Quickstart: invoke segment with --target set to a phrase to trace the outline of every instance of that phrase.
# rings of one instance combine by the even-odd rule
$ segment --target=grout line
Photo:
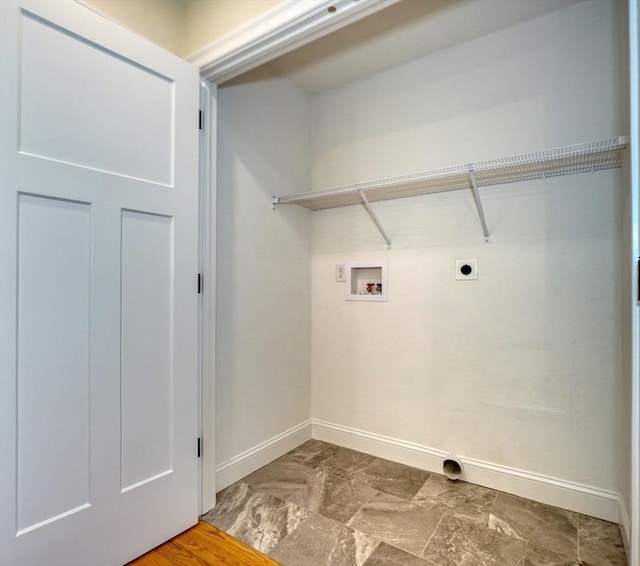
[[[345,524],[345,525],[351,527],[349,528],[353,528],[350,524],[355,517],[364,507],[366,505],[379,493],[381,493],[379,491],[374,489],[373,487],[374,492],[355,512],[351,517]]]
[[[527,540],[526,542],[525,551],[523,558],[519,564],[523,564],[521,565],[524,566],[526,563],[527,553],[528,555],[530,544],[531,546],[531,542]]]
[[[445,516],[445,513],[443,513],[438,523],[425,544],[422,550],[418,556],[419,556],[421,559],[427,547],[431,541],[434,535],[439,527]]]
[[[495,507],[499,493],[496,489],[496,491],[495,496],[490,509],[487,519],[487,527],[490,527],[491,517],[493,515],[493,511]]]
[[[434,474],[430,472],[429,474],[423,483],[418,490],[417,490],[412,499],[411,502],[416,503],[415,499],[418,494],[425,487],[429,480],[433,475]]]
[[[576,514],[576,527],[577,527],[576,531],[577,543],[577,558],[580,563],[581,558],[580,545],[580,514]]]

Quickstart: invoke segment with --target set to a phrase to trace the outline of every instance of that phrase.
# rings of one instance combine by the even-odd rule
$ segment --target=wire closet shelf
[[[622,166],[623,150],[629,146],[629,137],[620,136],[601,140],[571,145],[515,156],[442,168],[401,176],[393,177],[286,196],[274,197],[273,204],[293,204],[313,210],[318,210],[358,204],[368,201],[382,201],[457,190],[473,190],[477,192],[477,187],[509,183],[616,168]]]

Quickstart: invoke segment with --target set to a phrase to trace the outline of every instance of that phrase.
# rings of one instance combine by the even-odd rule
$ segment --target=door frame
[[[631,346],[632,350],[631,369],[631,462],[630,489],[631,504],[630,513],[629,556],[630,564],[640,564],[640,287],[640,134],[640,8],[638,0],[629,0],[629,50],[630,72],[630,130],[631,196],[630,200],[631,240],[631,270],[631,295],[629,303],[631,310]]]
[[[199,468],[199,511],[201,515],[214,508],[216,501],[215,444],[215,412],[216,306],[216,157],[215,147],[217,128],[217,87],[204,79],[200,80],[200,113],[199,184],[199,271],[200,277],[199,320],[199,446],[201,458]]]

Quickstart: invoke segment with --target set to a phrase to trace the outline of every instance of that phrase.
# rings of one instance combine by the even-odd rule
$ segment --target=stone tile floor
[[[618,525],[464,482],[452,482],[442,476],[316,440],[311,440],[220,492],[216,508],[202,518],[287,566],[627,566],[626,558]]]

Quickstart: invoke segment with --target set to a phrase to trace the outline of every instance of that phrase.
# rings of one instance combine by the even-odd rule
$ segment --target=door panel
[[[0,193],[0,270],[1,517],[2,529],[0,564],[122,564],[196,523],[198,511],[197,420],[197,376],[198,126],[199,76],[196,68],[73,2],[3,1],[1,24],[2,173]]]
[[[172,186],[173,153],[172,118],[174,101],[173,80],[133,61],[30,13],[25,13],[22,19],[22,36],[20,150],[25,153]],[[145,104],[137,104],[135,119],[131,119],[131,96],[134,92],[136,98]],[[109,92],[108,110],[105,106],[104,92]],[[77,69],[88,69],[90,73],[78,73]]]
[[[89,504],[89,364],[90,210],[87,204],[20,194],[18,202],[19,235],[18,240],[18,406],[17,411],[18,433],[18,529],[22,532],[31,530],[38,524]],[[52,495],[47,498],[34,498],[33,494],[44,489]],[[68,455],[64,460],[57,457],[61,452]]]
[[[169,472],[173,466],[173,435],[172,392],[174,385],[172,352],[173,284],[172,270],[173,244],[173,223],[170,217],[123,210],[122,223],[122,469],[122,489],[126,490]]]

